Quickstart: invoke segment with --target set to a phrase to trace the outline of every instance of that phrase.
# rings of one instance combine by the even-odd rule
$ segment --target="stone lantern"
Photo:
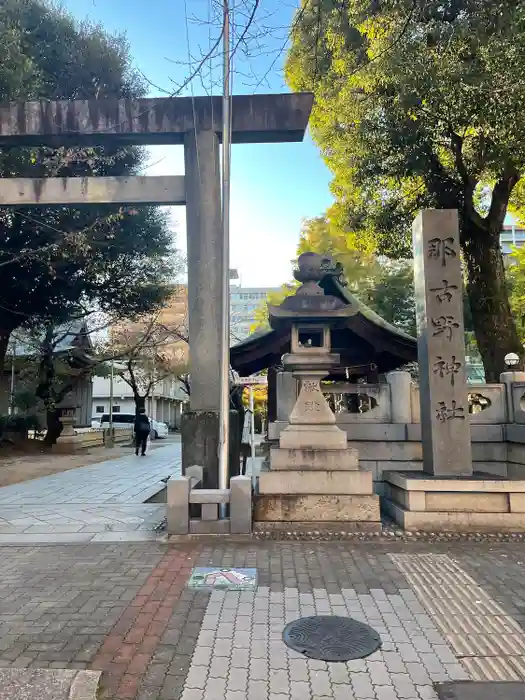
[[[341,363],[339,355],[331,350],[331,333],[359,310],[334,296],[326,295],[318,283],[326,273],[338,270],[330,258],[312,253],[305,253],[299,257],[295,278],[302,284],[294,296],[288,298],[279,306],[269,306],[270,325],[275,329],[291,329],[291,351],[282,358],[283,365],[300,383],[299,395],[288,419],[288,425],[280,434],[279,447],[271,447],[269,469],[260,472],[255,507],[256,520],[270,522],[274,528],[287,530],[296,526],[309,528],[313,523],[334,524],[339,532],[342,522],[349,528],[376,529],[380,528],[379,497],[373,494],[372,472],[359,471],[358,449],[348,446],[346,433],[336,425],[336,419],[323,395],[320,381]]]
[[[346,433],[335,425],[335,418],[321,390],[320,382],[331,370],[339,365],[340,360],[339,353],[331,353],[331,330],[338,327],[347,317],[356,313],[357,309],[330,295],[326,295],[318,283],[326,272],[336,268],[331,258],[313,253],[303,253],[298,260],[298,269],[294,271],[295,278],[303,283],[294,296],[287,298],[279,307],[269,306],[270,324],[272,328],[291,327],[291,352],[283,356],[282,360],[285,371],[291,371],[300,383],[300,391],[295,405],[289,417],[289,426],[281,433],[280,448],[312,448],[347,449]]]

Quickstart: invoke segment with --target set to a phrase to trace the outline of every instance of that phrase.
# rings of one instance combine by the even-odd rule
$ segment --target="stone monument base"
[[[318,537],[318,536],[327,537],[330,539],[339,539],[349,533],[381,533],[381,523],[376,521],[325,521],[318,523],[310,521],[261,521],[259,522],[253,522],[253,533],[284,533],[300,536],[304,535]]]
[[[255,500],[255,508],[254,519],[257,521],[291,523],[289,522],[320,524],[324,522],[375,522],[380,527],[379,497],[375,495],[280,494],[259,494]]]
[[[382,503],[385,512],[399,525],[406,530],[472,532],[525,532],[525,480],[511,480],[484,473],[476,473],[467,477],[435,477],[422,472],[385,472],[385,496]]]
[[[271,469],[277,471],[302,470],[313,471],[325,470],[340,471],[359,470],[359,451],[355,448],[333,449],[322,449],[304,448],[300,449],[278,448],[272,447],[270,451]]]
[[[271,469],[259,474],[254,517],[255,521],[277,524],[281,523],[284,529],[290,522],[307,524],[311,527],[318,523],[363,523],[380,525],[379,497],[373,493],[372,473],[358,470],[358,451],[350,447],[346,450],[334,450],[334,454],[330,455],[331,450],[303,450],[271,449]],[[289,458],[288,469],[285,462]]]

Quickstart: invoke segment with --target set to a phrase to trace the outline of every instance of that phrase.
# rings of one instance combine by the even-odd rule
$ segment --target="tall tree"
[[[156,386],[169,379],[180,381],[186,388],[187,384],[187,329],[184,323],[165,324],[159,313],[142,319],[133,324],[126,323],[112,329],[109,339],[101,353],[102,356],[116,358],[115,371],[128,385],[132,391],[137,411],[146,406],[146,401],[152,394]]]
[[[334,176],[335,213],[341,227],[390,257],[410,256],[410,223],[417,210],[426,207],[459,209],[461,242],[474,329],[488,382],[497,380],[508,351],[523,352],[510,307],[498,238],[509,206],[522,208],[525,147],[523,110],[525,55],[520,48],[525,40],[525,0],[303,0],[294,26],[293,43],[287,62],[287,80],[295,90],[314,90],[316,101],[312,121],[313,133]]]
[[[71,208],[63,207],[23,210],[0,209],[0,364],[4,358],[10,334],[21,325],[51,319],[60,322],[93,308],[131,316],[159,307],[170,293],[172,238],[166,220],[157,208],[147,207],[133,209],[114,206]],[[76,23],[71,17],[47,0],[4,0],[0,5],[0,101],[16,100],[133,97],[143,96],[146,90],[132,69],[128,48],[124,38],[107,34],[100,26]],[[94,148],[46,148],[2,149],[0,153],[0,177],[13,176],[39,177],[54,176],[121,175],[136,172],[145,161],[142,149],[107,146]]]
[[[14,332],[11,338],[14,352],[13,359],[17,367],[16,389],[14,399],[15,406],[35,415],[44,415],[47,430],[43,444],[50,446],[54,444],[62,432],[60,403],[83,382],[91,378],[96,361],[86,320],[77,320],[58,326],[50,319],[47,323],[34,325],[28,330],[21,329]]]

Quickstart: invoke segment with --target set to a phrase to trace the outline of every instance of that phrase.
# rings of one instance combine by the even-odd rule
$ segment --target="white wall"
[[[154,393],[156,397],[161,398],[183,401],[187,401],[188,398],[182,387],[181,383],[173,379],[165,379],[155,386]],[[110,391],[110,381],[109,377],[94,377],[93,382],[93,401],[104,398],[109,399]],[[122,400],[129,398],[133,399],[133,393],[130,386],[123,380],[119,377],[114,377],[113,392],[115,403],[118,403],[117,399]]]
[[[122,399],[119,397],[114,398],[114,406],[120,406],[120,413],[135,413],[135,403],[132,397]],[[99,415],[102,414],[95,409],[99,406],[103,406],[103,413],[109,413],[109,398],[93,398],[92,405],[92,416]]]

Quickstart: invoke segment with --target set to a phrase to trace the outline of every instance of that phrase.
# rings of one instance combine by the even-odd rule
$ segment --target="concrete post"
[[[463,283],[460,254],[458,214],[456,210],[424,210],[415,219],[413,227],[414,262],[414,276],[418,333],[418,359],[420,374],[420,401],[424,472],[442,477],[472,474],[472,457],[468,397],[466,378],[462,288]]]
[[[515,423],[515,413],[513,399],[513,384],[517,382],[525,382],[525,372],[519,371],[507,371],[500,374],[500,382],[505,385],[506,407],[506,423]]]
[[[167,524],[168,534],[184,535],[189,533],[189,505],[190,479],[184,476],[170,477],[167,483]]]
[[[231,534],[250,534],[252,531],[252,483],[250,477],[242,476],[231,477],[230,484],[230,530]]]
[[[391,413],[391,419],[392,423],[401,424],[408,424],[412,423],[411,399],[411,376],[409,372],[403,371],[391,371],[386,376],[386,380],[390,387]]]
[[[219,159],[219,142],[216,132],[191,130],[184,135],[187,230],[188,290],[189,336],[189,359],[191,378],[190,411],[219,411],[220,405],[219,381],[220,367],[219,347],[220,337],[220,314],[222,297],[221,274],[222,264],[221,223],[221,201]]]

